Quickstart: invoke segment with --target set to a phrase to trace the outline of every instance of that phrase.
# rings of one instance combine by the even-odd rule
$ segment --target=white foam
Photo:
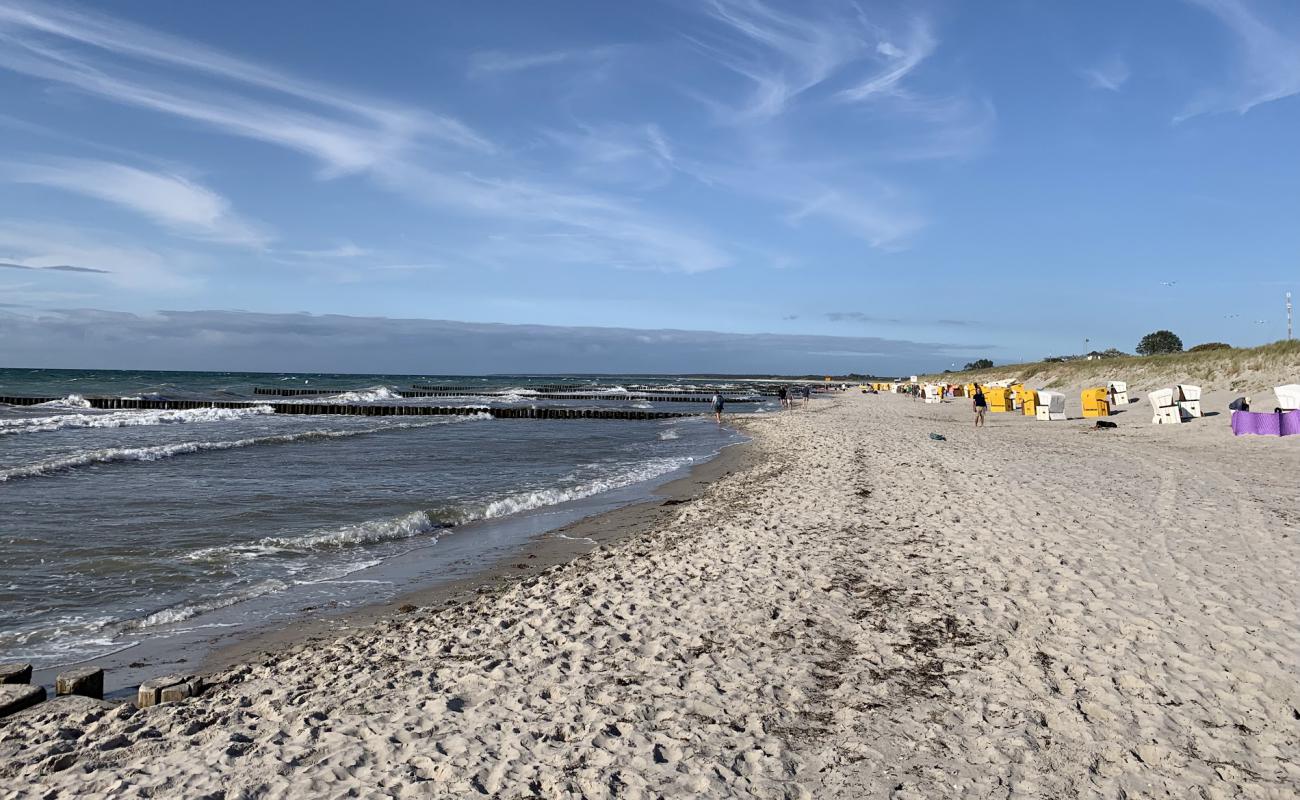
[[[670,430],[661,431],[658,435],[660,440],[666,441],[678,439],[680,435],[676,429],[668,429]]]
[[[176,456],[201,452],[227,450],[267,444],[280,444],[317,439],[337,439],[401,429],[420,428],[471,420],[490,419],[487,413],[461,416],[451,416],[428,422],[387,424],[367,429],[338,431],[316,430],[223,441],[202,441],[129,448],[109,448],[83,452],[0,471],[0,482],[21,478],[43,476],[96,464],[138,461],[156,461]]]
[[[226,545],[202,549],[186,554],[188,560],[206,560],[231,556],[249,559],[276,553],[316,551],[407,539],[445,529],[447,525],[434,520],[424,511],[417,511],[395,517],[369,521],[340,527],[319,529],[302,535],[266,537],[251,543]]]
[[[402,395],[385,386],[376,386],[364,390],[350,391],[325,397],[324,400],[342,403],[362,403],[384,401],[399,400],[403,399]],[[320,402],[318,399],[302,402]]]
[[[476,517],[484,519],[490,519],[593,496],[605,492],[628,486],[666,474],[693,462],[694,458],[688,456],[653,460],[624,472],[568,488],[549,488],[513,495],[487,504]]]
[[[204,422],[227,421],[274,413],[274,409],[268,405],[236,409],[207,408],[186,410],[126,411],[95,415],[89,414],[68,414],[52,416],[0,420],[0,435],[9,434],[45,432],[73,428],[111,428]]]
[[[36,404],[31,407],[60,408],[90,408],[90,403],[85,398],[78,394],[70,394],[62,399]]]
[[[200,614],[221,609],[232,605],[286,588],[286,584],[278,580],[270,579],[259,583],[241,592],[226,595],[209,601],[159,610],[141,619],[130,622],[126,627],[135,629],[152,627],[180,622],[190,619]]]

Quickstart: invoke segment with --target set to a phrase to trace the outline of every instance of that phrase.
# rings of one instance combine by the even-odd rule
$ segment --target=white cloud
[[[68,85],[118,103],[150,109],[214,126],[226,132],[291,148],[321,161],[330,175],[361,171],[401,156],[418,140],[427,136],[453,147],[484,152],[493,150],[490,142],[454,118],[378,102],[288,74],[193,42],[104,16],[58,6],[10,0],[0,7],[0,67]],[[171,67],[168,80],[134,68],[142,63]],[[278,98],[270,103],[247,96],[254,91]],[[214,80],[224,88],[212,88]]]
[[[77,278],[100,281],[135,291],[152,293],[193,291],[202,284],[195,276],[198,264],[195,258],[185,253],[143,246],[110,233],[94,231],[79,227],[27,222],[9,221],[0,224],[0,260],[38,268],[47,265],[73,265],[86,269],[104,270],[106,274],[88,274]],[[42,276],[52,276],[60,273],[41,271]]]
[[[837,96],[842,100],[856,102],[868,100],[878,96],[896,93],[900,84],[934,52],[937,44],[926,21],[920,18],[913,18],[901,45],[888,41],[881,41],[876,51],[885,56],[885,62],[864,79],[859,79],[854,86],[839,92]]]
[[[896,30],[876,24],[855,6],[809,5],[798,7],[807,14],[789,12],[790,7],[769,5],[759,0],[714,0],[704,6],[704,12],[716,25],[714,30],[686,36],[695,47],[753,85],[746,102],[730,109],[739,121],[770,118],[786,112],[793,103],[810,90],[836,83],[850,85],[833,93],[840,101],[857,102],[895,91],[901,82],[932,54],[937,44],[924,17],[912,17]]]
[[[1249,5],[1238,0],[1187,0],[1216,16],[1233,36],[1239,50],[1240,59],[1234,66],[1235,85],[1210,90],[1189,105],[1174,121],[1181,121],[1200,114],[1234,111],[1244,114],[1256,106],[1300,94],[1300,30],[1284,31],[1254,13],[1260,6]]]
[[[1124,59],[1118,55],[1112,55],[1095,66],[1081,70],[1081,74],[1089,84],[1094,88],[1115,92],[1119,91],[1130,78],[1130,70]]]
[[[223,196],[180,175],[148,171],[116,163],[82,159],[59,159],[38,163],[0,165],[0,176],[16,182],[54,187],[112,203],[142,214],[157,223],[182,234],[220,242],[258,247],[263,247],[270,238],[262,227],[239,218]]]
[[[470,57],[469,73],[471,77],[477,78],[521,72],[578,62],[588,62],[606,59],[617,53],[622,48],[610,45],[589,48],[530,53],[514,53],[499,51],[485,51],[477,53]]]

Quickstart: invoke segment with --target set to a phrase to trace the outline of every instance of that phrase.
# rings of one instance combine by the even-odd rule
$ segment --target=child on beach
[[[712,408],[715,414],[716,420],[720,425],[722,422],[722,414],[724,406],[724,399],[720,393],[715,393],[712,397]]]
[[[987,408],[987,403],[982,388],[975,383],[973,397],[973,408],[975,415],[975,428],[983,427],[985,422],[985,415]]]

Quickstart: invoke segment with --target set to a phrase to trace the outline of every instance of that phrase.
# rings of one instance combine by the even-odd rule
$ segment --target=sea
[[[0,405],[0,661],[32,662],[39,670],[112,657],[125,663],[145,643],[188,647],[218,631],[226,638],[293,623],[304,616],[387,602],[407,592],[473,574],[502,555],[581,517],[649,498],[653,490],[744,438],[709,415],[661,420],[560,419],[495,419],[481,412],[457,416],[278,415],[266,402],[463,405],[480,409],[520,406],[706,411],[709,405],[630,397],[627,391],[723,388],[752,400],[727,406],[727,413],[770,413],[776,401],[733,384],[657,376],[477,376],[280,374],[0,369],[0,396],[51,397],[43,406]],[[247,407],[176,410],[95,410],[86,406],[89,397],[246,401]],[[456,387],[463,397],[402,397],[416,387]],[[326,391],[315,396],[283,397],[257,393],[256,388]],[[602,399],[538,399],[538,393],[601,395]]]

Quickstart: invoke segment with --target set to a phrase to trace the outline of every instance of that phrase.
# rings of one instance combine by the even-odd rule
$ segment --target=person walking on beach
[[[722,414],[724,406],[724,399],[720,393],[715,392],[715,393],[712,397],[712,408],[718,424],[722,424]]]
[[[787,387],[783,385],[778,390],[778,396],[782,409],[786,409],[789,408],[789,399]]]
[[[987,402],[982,389],[979,384],[975,384],[973,396],[973,409],[975,416],[975,428],[984,427],[985,420],[985,416],[987,409]]]

